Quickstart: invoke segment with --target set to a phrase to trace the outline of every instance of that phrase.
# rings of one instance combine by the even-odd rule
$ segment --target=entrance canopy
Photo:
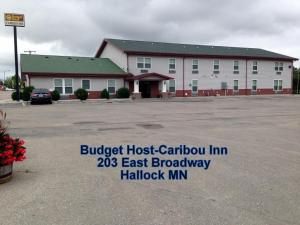
[[[155,81],[168,80],[174,79],[174,78],[164,75],[157,73],[144,73],[146,74],[142,74],[126,78],[126,80],[132,81],[133,80],[140,80],[138,81],[145,80],[151,80]]]

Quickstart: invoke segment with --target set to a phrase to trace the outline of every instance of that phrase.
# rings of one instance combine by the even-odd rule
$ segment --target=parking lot
[[[14,178],[8,183],[0,185],[0,224],[11,225],[19,224],[26,225],[56,224],[67,225],[135,225],[201,224],[228,225],[238,224],[249,225],[295,225],[300,223],[300,96],[251,96],[249,97],[217,97],[178,99],[171,102],[157,101],[137,101],[129,102],[60,104],[5,108],[10,125],[10,133],[26,139],[27,160],[14,166]],[[226,156],[211,156],[212,161],[209,170],[197,169],[189,169],[189,180],[175,181],[120,181],[119,168],[100,169],[96,167],[97,158],[80,156],[80,144],[116,146],[123,144],[134,144],[142,146],[166,144],[172,146],[183,144],[191,146],[202,146],[206,145],[227,146],[230,153]]]

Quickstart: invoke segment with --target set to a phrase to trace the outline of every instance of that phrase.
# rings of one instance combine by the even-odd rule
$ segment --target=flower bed
[[[12,174],[12,167],[14,162],[17,161],[23,161],[25,158],[26,148],[24,147],[25,141],[19,138],[15,138],[11,136],[7,133],[7,129],[5,118],[5,113],[1,111],[0,112],[0,183],[6,182],[11,176]]]

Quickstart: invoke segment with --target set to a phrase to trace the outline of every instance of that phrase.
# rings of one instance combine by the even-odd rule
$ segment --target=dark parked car
[[[30,100],[31,102],[31,104],[38,103],[47,103],[52,104],[52,100],[51,93],[48,89],[34,89],[31,94]]]

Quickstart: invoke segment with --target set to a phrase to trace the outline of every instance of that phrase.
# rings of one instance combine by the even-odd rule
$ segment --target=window
[[[219,60],[214,60],[213,63],[213,67],[214,71],[219,71]]]
[[[73,79],[71,78],[67,78],[63,79],[61,78],[58,78],[54,79],[54,89],[58,91],[61,94],[72,94],[73,92]]]
[[[60,93],[61,94],[63,94],[63,79],[54,79],[54,89]]]
[[[233,90],[236,91],[240,90],[239,89],[238,84],[238,80],[234,80]]]
[[[65,93],[66,94],[72,94],[73,92],[73,80],[71,78],[68,78],[64,79],[65,83],[64,87]]]
[[[239,61],[234,61],[234,71],[239,71]]]
[[[82,88],[86,90],[90,90],[90,80],[82,80]]]
[[[258,71],[258,62],[257,61],[253,61],[253,71],[256,72]]]
[[[199,60],[195,59],[193,59],[192,64],[192,70],[198,70]]]
[[[198,80],[192,80],[192,91],[193,93],[197,93],[198,91]]]
[[[282,91],[282,80],[274,80],[274,91]]]
[[[108,80],[108,84],[107,82],[108,86],[108,90],[109,94],[115,94],[115,89],[116,91],[115,84],[116,83],[115,80]]]
[[[151,58],[147,57],[137,57],[137,68],[143,69],[147,69],[151,68]]]
[[[175,91],[175,79],[171,79],[173,80],[169,80],[169,92],[170,92],[174,93]]]
[[[283,62],[275,62],[275,71],[279,72],[283,71]]]
[[[252,80],[252,91],[257,91],[257,80]]]
[[[175,70],[176,68],[176,61],[173,57],[172,59],[169,59],[169,70]]]

